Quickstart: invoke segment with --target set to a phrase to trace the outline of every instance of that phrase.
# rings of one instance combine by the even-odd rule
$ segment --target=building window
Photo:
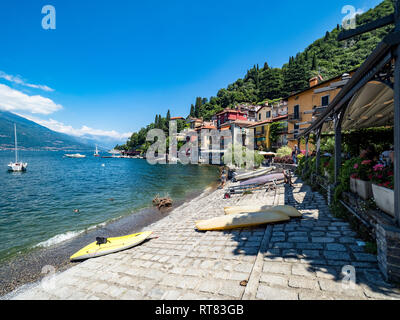
[[[265,134],[265,127],[263,125],[262,128],[261,133],[264,134]]]
[[[300,113],[300,109],[299,111],[300,106],[299,105],[295,105],[294,108],[294,119],[299,119],[300,117],[299,118]]]
[[[266,114],[266,118],[270,118],[271,116],[271,111],[268,111]]]
[[[259,120],[261,120],[261,112],[259,115]]]
[[[321,99],[321,106],[322,106],[324,107],[329,105],[329,95],[325,96],[324,95]]]

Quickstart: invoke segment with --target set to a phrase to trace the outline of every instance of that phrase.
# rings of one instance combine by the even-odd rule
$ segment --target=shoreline
[[[159,210],[152,206],[140,209],[125,216],[108,221],[82,231],[70,239],[46,247],[34,246],[31,251],[11,258],[0,265],[0,300],[5,299],[9,296],[13,296],[15,292],[20,292],[40,282],[43,277],[47,275],[42,268],[46,266],[54,267],[56,275],[78,264],[69,262],[69,257],[75,252],[94,240],[96,236],[109,237],[121,236],[121,234],[130,234],[140,232],[150,225],[167,217],[176,210],[199,198],[199,199],[215,191],[218,185],[218,181],[213,181],[201,190],[193,191],[188,194],[184,199],[176,201],[172,208]]]
[[[51,275],[47,273],[46,282],[38,282],[23,286],[0,299],[27,300],[222,300],[269,300],[273,299],[288,300],[351,300],[400,299],[400,291],[392,285],[385,282],[380,273],[376,256],[366,253],[356,245],[358,240],[349,223],[333,216],[323,196],[313,191],[300,180],[295,177],[293,189],[280,184],[274,192],[256,191],[250,194],[223,199],[224,190],[207,188],[195,198],[178,207],[162,219],[148,226],[155,236],[137,247],[78,263],[68,270]],[[195,227],[196,221],[223,216],[224,207],[233,205],[246,206],[250,204],[272,206],[290,204],[302,213],[302,217],[279,223],[221,231],[200,232]],[[341,277],[343,265],[354,265],[357,273],[357,282],[354,287],[343,290]],[[243,281],[247,282],[246,286],[242,285]]]

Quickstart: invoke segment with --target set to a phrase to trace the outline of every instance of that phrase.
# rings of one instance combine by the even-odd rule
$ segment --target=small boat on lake
[[[27,165],[29,164],[18,161],[18,145],[17,141],[16,124],[14,124],[15,145],[15,162],[10,162],[9,166],[8,164],[9,170],[9,171],[14,172],[21,172],[26,171]]]
[[[100,153],[99,155],[97,144],[96,146],[96,149],[94,155],[96,157],[100,157]]]
[[[86,155],[83,155],[78,153],[76,154],[65,154],[64,156],[68,158],[86,158]]]

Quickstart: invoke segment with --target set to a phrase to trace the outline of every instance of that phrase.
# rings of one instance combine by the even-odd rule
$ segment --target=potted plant
[[[373,173],[371,174],[373,195],[376,205],[383,211],[389,214],[394,217],[395,216],[394,211],[394,175],[392,167],[386,167],[380,164],[378,164],[373,167]]]
[[[373,163],[372,160],[361,160],[361,163],[357,162],[354,166],[356,176],[353,175],[353,178],[357,177],[356,178],[356,185],[357,193],[362,199],[366,200],[371,198],[372,196],[372,184],[370,180],[369,180],[372,173],[372,167]]]
[[[357,178],[358,178],[356,173],[353,173],[350,177],[350,188],[351,192],[357,194]]]

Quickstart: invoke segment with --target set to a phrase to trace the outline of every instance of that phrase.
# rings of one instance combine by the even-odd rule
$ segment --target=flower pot
[[[350,189],[352,193],[357,194],[357,182],[356,184],[357,179],[353,178],[350,177]]]
[[[357,190],[357,194],[363,199],[366,200],[371,198],[372,196],[372,186],[370,181],[365,181],[358,179],[356,181]]]
[[[394,217],[395,216],[394,211],[394,191],[390,189],[373,184],[372,185],[373,194],[375,201],[376,205],[383,211],[389,214]]]

